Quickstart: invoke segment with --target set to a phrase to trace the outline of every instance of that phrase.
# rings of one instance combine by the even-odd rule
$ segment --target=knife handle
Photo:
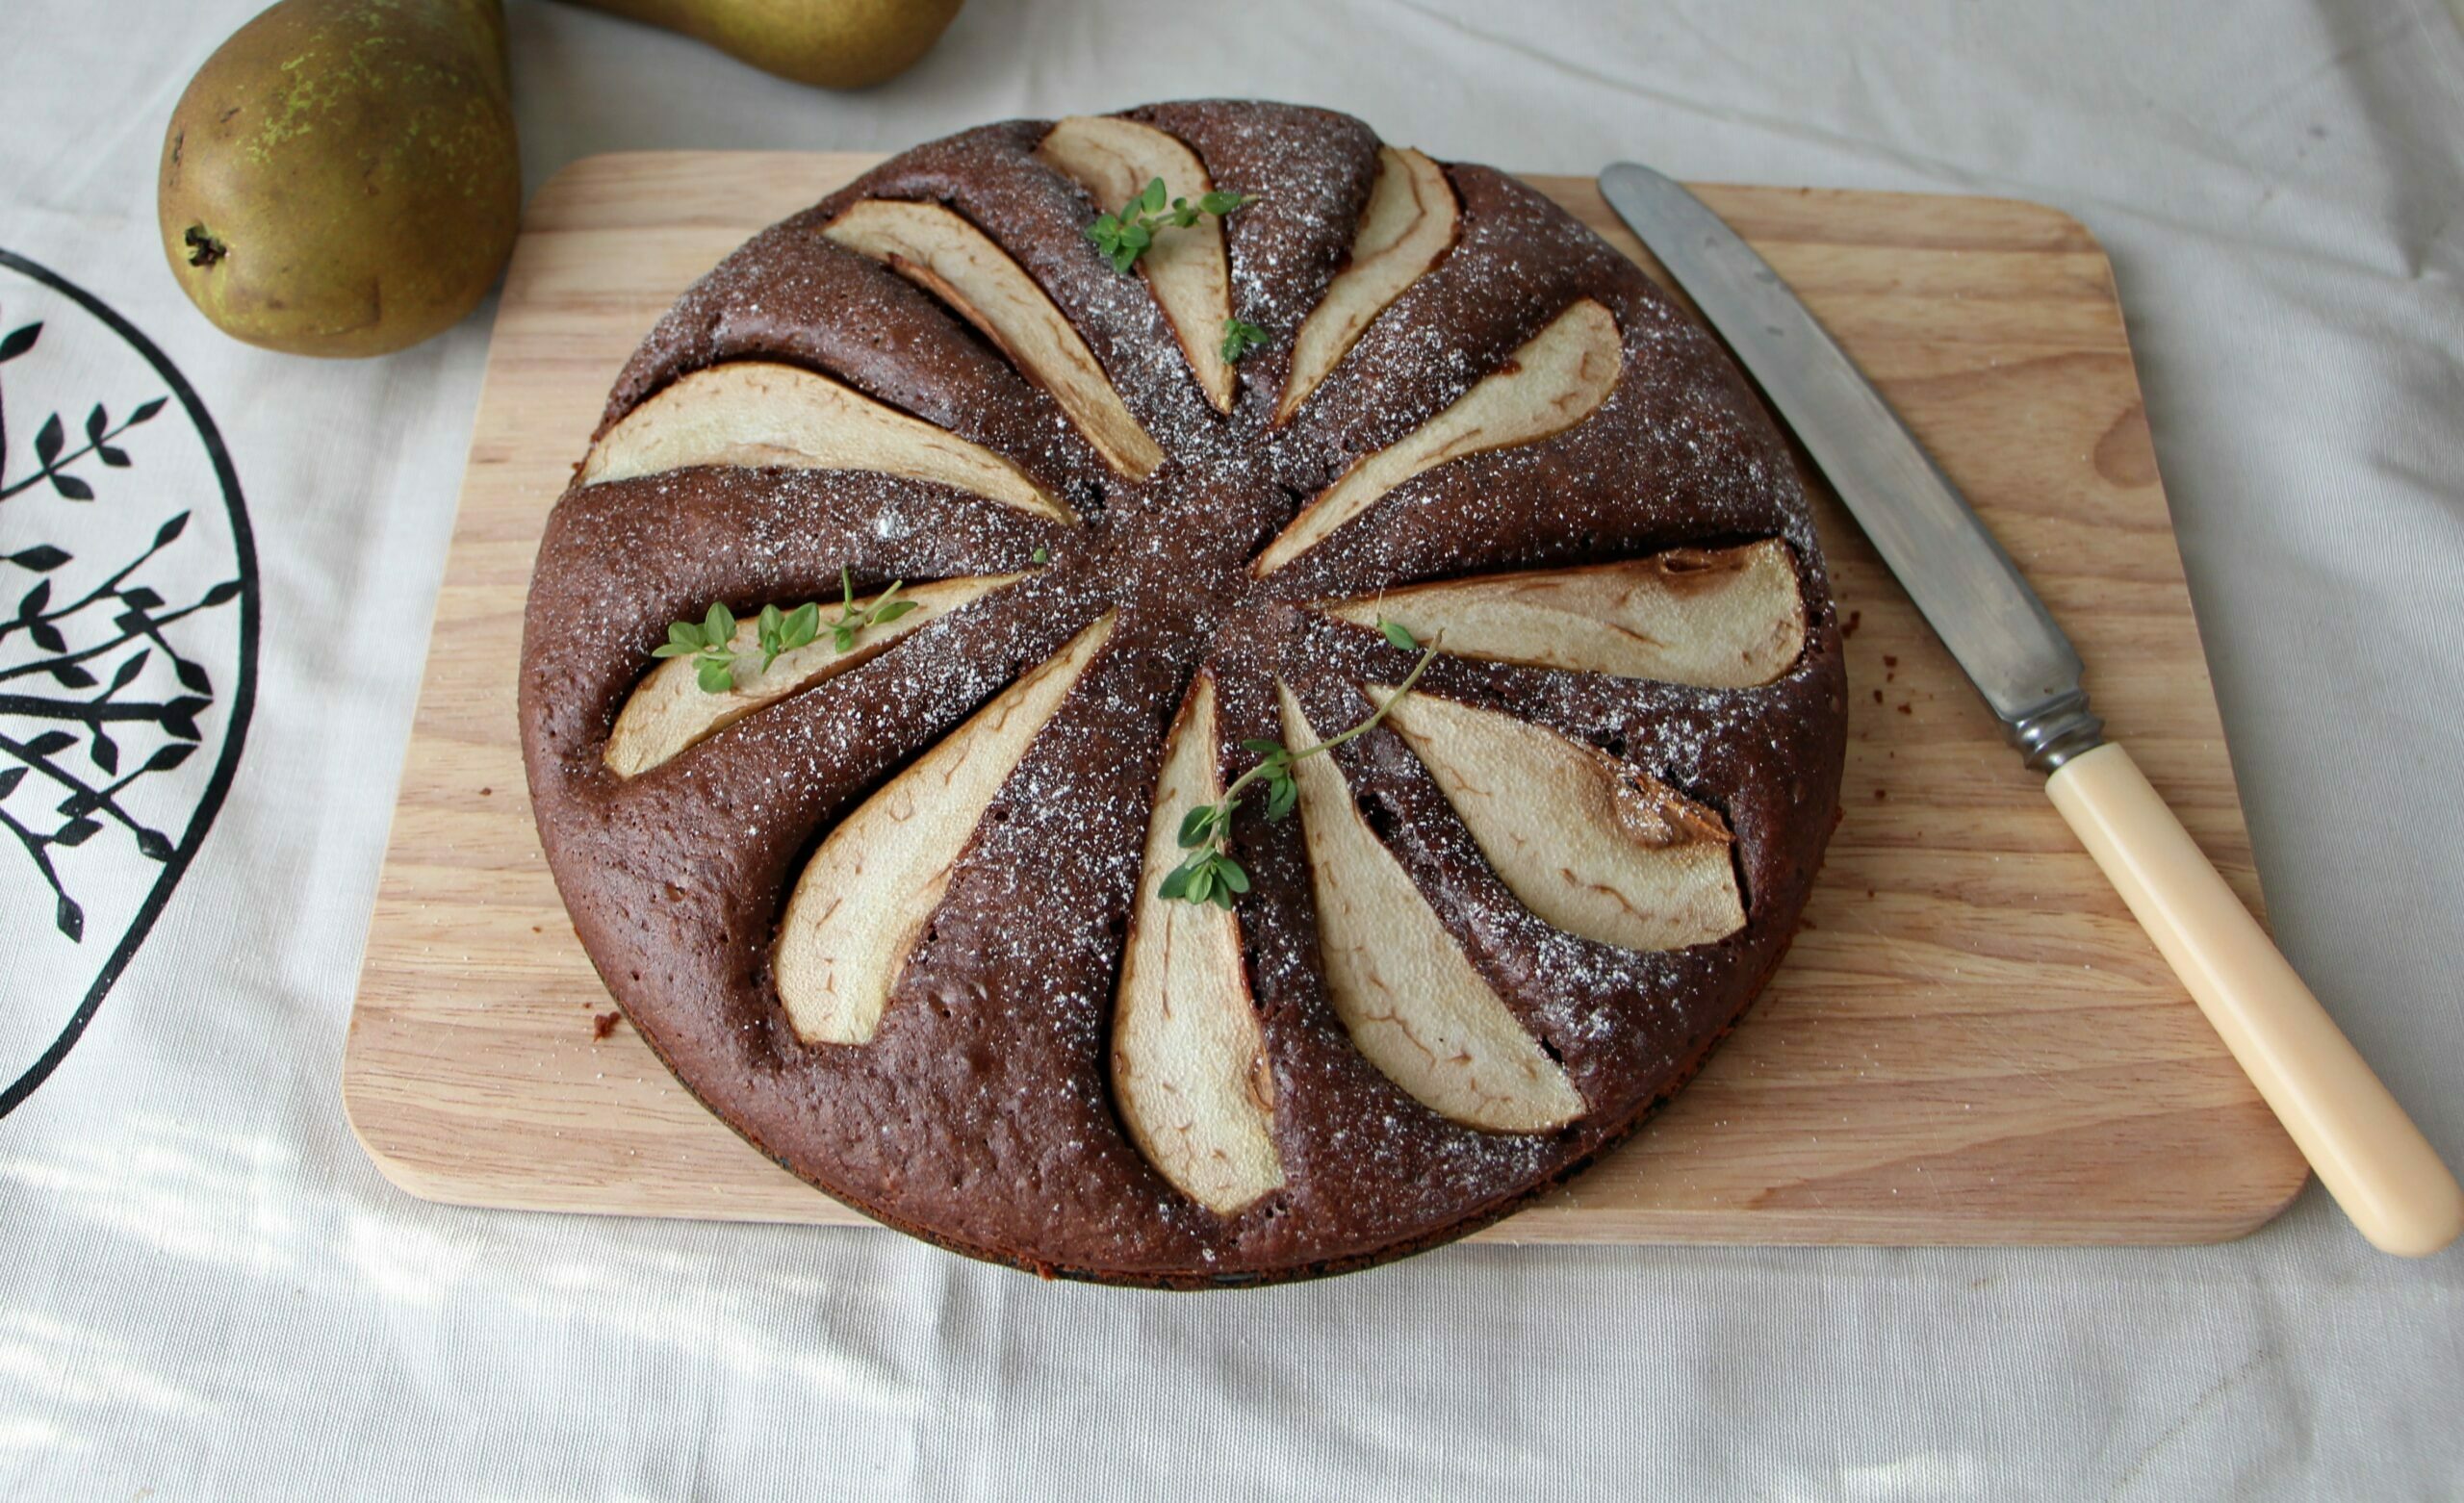
[[[2417,1258],[2438,1252],[2464,1232],[2464,1191],[2426,1138],[2233,893],[2120,745],[2105,744],[2063,763],[2049,777],[2048,794],[2338,1203],[2370,1242],[2391,1254]]]

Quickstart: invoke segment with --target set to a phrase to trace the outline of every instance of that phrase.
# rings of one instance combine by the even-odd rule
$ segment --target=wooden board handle
[[[2347,1214],[2373,1244],[2389,1253],[2417,1258],[2438,1252],[2464,1231],[2464,1191],[2427,1141],[2230,889],[2121,747],[2108,743],[2072,759],[2050,776],[2049,795]]]

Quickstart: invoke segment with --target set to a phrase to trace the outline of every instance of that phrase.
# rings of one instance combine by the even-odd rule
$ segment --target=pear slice
[[[1530,723],[1424,692],[1397,699],[1387,715],[1449,799],[1498,877],[1543,922],[1600,943],[1643,952],[1713,942],[1742,928],[1746,922],[1731,857],[1731,835],[1716,812],[1590,747]],[[1381,700],[1393,697],[1392,688],[1372,686]]]
[[[1457,401],[1395,445],[1363,457],[1301,511],[1254,561],[1252,571],[1261,576],[1288,563],[1361,513],[1388,492],[1423,471],[1473,453],[1540,441],[1571,428],[1599,407],[1615,386],[1622,364],[1622,347],[1614,316],[1597,300],[1578,300],[1513,354],[1502,368],[1479,380]]]
[[[894,983],[945,891],[952,872],[994,797],[1107,638],[1114,620],[1109,613],[882,787],[834,828],[808,862],[786,905],[772,963],[776,984],[793,1032],[807,1042],[859,1044],[873,1038]]]
[[[1134,902],[1117,989],[1112,1051],[1112,1083],[1124,1120],[1140,1151],[1175,1187],[1220,1215],[1233,1215],[1285,1182],[1272,1136],[1272,1085],[1245,977],[1238,922],[1233,913],[1213,904],[1163,900],[1156,891],[1161,879],[1187,854],[1177,845],[1178,825],[1188,808],[1217,802],[1223,794],[1217,757],[1219,737],[1213,683],[1201,675],[1168,742],[1144,848],[1144,867]]]
[[[1321,754],[1295,763],[1329,1000],[1359,1052],[1409,1094],[1449,1119],[1492,1132],[1545,1132],[1582,1114],[1586,1106],[1560,1066],[1521,1025],[1471,964],[1402,866],[1362,817],[1333,758]],[[1287,746],[1306,746],[1319,740],[1288,688],[1278,685]]]
[[[1807,622],[1792,550],[1784,543],[1768,540],[1722,549],[1677,549],[1627,562],[1562,570],[1494,574],[1390,590],[1378,598],[1330,602],[1320,609],[1356,625],[1374,626],[1381,618],[1401,623],[1420,641],[1453,655],[1716,688],[1749,687],[1772,682],[1796,663],[1804,649]]]
[[[1219,219],[1204,216],[1192,225],[1162,230],[1137,264],[1171,326],[1204,393],[1219,412],[1230,412],[1236,396],[1236,373],[1219,350],[1225,322],[1231,316],[1231,291],[1224,237]],[[1138,196],[1153,179],[1162,178],[1168,195],[1195,202],[1214,186],[1200,159],[1176,137],[1148,125],[1109,116],[1071,116],[1057,122],[1038,149],[1037,157],[1085,187],[1102,210],[1116,211]]]
[[[890,200],[863,200],[850,207],[823,231],[828,238],[862,255],[883,262],[937,297],[996,344],[1025,376],[1045,388],[1116,472],[1141,480],[1163,463],[1163,451],[1132,416],[1080,334],[1022,267],[980,230],[951,210],[938,204]]]
[[[1068,510],[1004,457],[809,370],[771,362],[739,360],[689,373],[629,414],[596,444],[584,461],[579,480],[588,485],[699,465],[849,470],[883,472],[936,482],[1065,523],[1075,521]]]
[[[1272,421],[1280,426],[1294,416],[1380,313],[1438,261],[1457,237],[1459,216],[1457,201],[1442,168],[1425,155],[1408,148],[1380,147],[1378,173],[1347,264],[1296,334],[1292,367]]]
[[[733,689],[713,695],[701,689],[693,657],[668,658],[645,676],[620,711],[602,757],[619,777],[636,777],[773,702],[864,663],[913,630],[1024,576],[1014,573],[949,579],[923,584],[899,594],[915,608],[900,617],[864,627],[850,650],[840,653],[830,634],[835,612],[826,607],[817,640],[783,653],[763,669],[757,664],[758,620],[742,621],[729,647],[738,657]],[[876,595],[856,601],[859,612],[878,601]]]

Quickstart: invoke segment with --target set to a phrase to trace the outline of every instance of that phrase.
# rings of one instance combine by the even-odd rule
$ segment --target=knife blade
[[[1709,319],[1799,438],[1883,558],[2031,764],[2046,772],[2097,744],[2102,723],[2088,711],[2079,654],[2003,548],[1896,414],[1764,260],[1684,188],[1645,166],[1617,163],[1600,176],[1604,196]]]
[[[1599,176],[1604,197],[1700,309],[1804,446],[1892,573],[2033,768],[2048,774],[2047,793],[2348,1216],[2375,1246],[2406,1256],[2427,1256],[2464,1233],[2464,1189],[2119,746],[2104,741],[2102,721],[2090,710],[2079,654],[2005,550],[1895,412],[1764,259],[1685,188],[1646,166],[1619,162]]]

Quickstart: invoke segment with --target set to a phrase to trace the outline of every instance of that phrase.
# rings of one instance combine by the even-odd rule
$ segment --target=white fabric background
[[[2140,1251],[1449,1249],[1373,1274],[1281,1290],[1182,1298],[1043,1285],[881,1234],[569,1219],[433,1208],[392,1190],[354,1146],[337,1100],[341,1045],[487,339],[487,316],[392,360],[337,366],[255,353],[217,337],[180,299],[156,251],[151,191],[164,120],[187,75],[258,1],[12,0],[0,12],[0,242],[80,280],[162,343],[224,427],[255,517],[268,612],[260,704],[234,791],[189,880],[65,1066],[0,1129],[0,1496],[2464,1496],[2464,1251],[2411,1264],[2373,1254],[2315,1190],[2260,1235],[2224,1248]],[[980,120],[1215,92],[1328,103],[1437,154],[1573,173],[1629,155],[1693,178],[2013,193],[2072,211],[2111,248],[2274,916],[2286,948],[2452,1161],[2464,1162],[2464,1011],[2455,982],[2464,841],[2451,726],[2464,696],[2464,40],[2434,0],[2052,6],[2007,0],[1856,4],[1406,0],[974,0],[933,58],[886,89],[836,97],[769,80],[684,40],[534,0],[509,0],[528,181],[588,152],[633,147],[899,147]]]

